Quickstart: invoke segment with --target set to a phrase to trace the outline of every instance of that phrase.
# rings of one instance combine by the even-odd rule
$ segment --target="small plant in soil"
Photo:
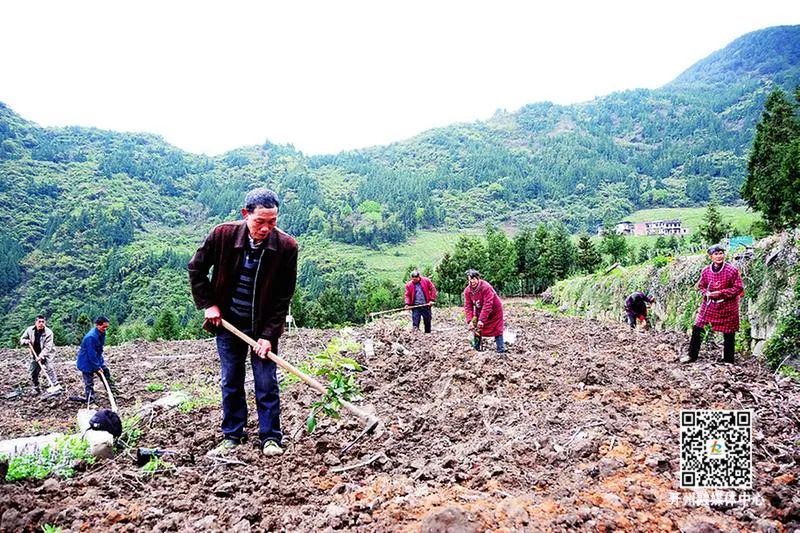
[[[17,456],[10,459],[6,476],[6,481],[14,481],[26,479],[43,479],[52,474],[64,478],[74,477],[76,465],[81,462],[88,464],[93,464],[95,460],[89,450],[89,444],[80,434],[66,436],[58,439],[52,446],[46,446],[37,454],[29,454]]]
[[[118,445],[124,448],[132,448],[136,446],[140,440],[142,431],[141,426],[142,418],[140,414],[136,414],[131,416],[127,416],[122,419],[122,433],[117,441]]]
[[[146,387],[145,388],[147,392],[162,392],[166,390],[166,386],[164,384],[160,383],[148,383]]]
[[[179,409],[184,413],[188,413],[196,409],[205,407],[218,406],[221,404],[221,393],[218,387],[207,385],[197,385],[191,392],[191,396],[185,401],[180,404]]]
[[[164,474],[173,472],[175,470],[175,466],[171,463],[157,456],[153,456],[141,469],[143,474],[147,477],[152,478],[159,474]]]
[[[329,384],[323,397],[311,405],[311,410],[306,422],[306,429],[310,434],[316,429],[319,414],[339,419],[341,407],[341,400],[352,401],[361,399],[361,391],[356,381],[356,373],[362,371],[362,367],[354,358],[345,356],[349,352],[355,352],[361,349],[360,344],[336,337],[330,341],[325,350],[312,356],[308,366],[312,374],[328,379]]]
[[[43,533],[62,533],[63,529],[62,527],[53,525],[51,524],[44,524],[41,529]]]

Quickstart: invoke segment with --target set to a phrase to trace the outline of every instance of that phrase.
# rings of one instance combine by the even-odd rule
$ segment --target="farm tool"
[[[3,395],[3,399],[8,400],[12,400],[20,398],[23,394],[23,387],[21,383],[19,383],[14,390],[10,392]]]
[[[100,378],[104,385],[104,387],[108,396],[112,411],[116,413],[118,410],[113,393],[112,394],[112,389],[101,369],[95,372]]]
[[[365,422],[365,427],[359,436],[341,451],[342,454],[366,435],[373,433],[380,422],[378,418],[362,409],[343,399],[339,398],[340,405]],[[267,357],[274,362],[281,368],[292,374],[298,378],[320,394],[325,395],[328,390],[322,383],[300,371],[293,365],[272,352],[268,351]],[[222,327],[243,341],[255,350],[259,347],[258,343],[247,335],[242,332],[225,319],[220,319]]]
[[[427,307],[431,306],[430,302],[425,304],[422,304],[410,306],[406,306],[392,309],[369,313],[370,319],[372,319],[377,316],[394,313],[407,310],[418,308]]]
[[[45,376],[47,380],[49,385],[44,396],[49,397],[55,396],[63,392],[63,387],[59,384],[55,384],[50,377],[47,366],[41,362],[36,355],[32,345],[27,344],[29,351],[35,362],[39,367]]]
[[[470,333],[469,340],[472,347],[477,351],[483,351],[482,341],[482,337],[479,329],[477,325],[478,321],[477,315],[471,320],[472,327]]]

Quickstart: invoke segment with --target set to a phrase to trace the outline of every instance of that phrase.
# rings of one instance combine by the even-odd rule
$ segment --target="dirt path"
[[[346,529],[367,531],[520,530],[789,530],[800,526],[800,419],[800,386],[788,380],[778,380],[749,359],[731,367],[713,362],[722,348],[701,353],[701,364],[678,366],[677,346],[686,340],[673,333],[634,334],[625,326],[546,315],[519,304],[508,308],[508,326],[518,333],[518,341],[504,358],[491,351],[476,353],[470,349],[455,310],[436,310],[433,335],[412,334],[406,316],[383,320],[354,331],[355,337],[375,340],[375,357],[358,356],[368,367],[360,379],[366,396],[386,426],[381,433],[359,443],[341,458],[337,452],[359,433],[359,423],[347,414],[339,421],[323,420],[313,437],[301,432],[314,393],[297,383],[282,394],[286,455],[277,461],[264,458],[248,444],[232,456],[245,465],[220,464],[203,456],[219,439],[220,410],[216,406],[158,412],[144,422],[140,446],[182,449],[174,474],[147,480],[127,452],[88,468],[72,479],[0,484],[0,530],[32,529],[49,522],[71,530],[157,531]],[[752,409],[754,413],[754,491],[762,502],[731,508],[689,506],[678,500],[679,410],[683,409]],[[181,384],[190,389],[215,389],[220,371],[213,341],[186,341],[167,343],[137,343],[108,349],[108,362],[124,393],[123,412],[162,395],[146,391],[147,384]],[[44,402],[28,397],[15,401],[1,400],[0,438],[70,430],[77,405],[61,401]],[[283,338],[281,354],[292,360],[323,348],[335,331],[302,331],[300,336]],[[9,391],[26,371],[18,361],[22,351],[0,350],[0,391]],[[72,393],[79,391],[80,379],[72,364],[74,349],[60,349],[59,373]],[[392,346],[397,342],[413,353],[402,355]],[[251,415],[250,434],[257,433]]]

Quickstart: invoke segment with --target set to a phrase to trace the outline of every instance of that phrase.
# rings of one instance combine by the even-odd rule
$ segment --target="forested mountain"
[[[87,128],[40,128],[0,103],[0,311],[4,316],[1,339],[9,342],[38,311],[48,315],[61,342],[74,341],[87,327],[88,317],[102,312],[125,324],[131,336],[141,327],[175,322],[196,331],[198,318],[189,299],[184,265],[211,224],[235,216],[245,190],[266,183],[282,195],[281,226],[305,240],[299,306],[309,304],[318,315],[325,311],[319,302],[327,286],[327,298],[353,298],[336,304],[354,311],[355,295],[377,290],[358,263],[342,265],[319,251],[327,238],[369,246],[402,241],[418,227],[465,227],[488,221],[524,224],[560,219],[572,230],[591,229],[603,221],[615,221],[636,208],[704,204],[714,193],[722,203],[736,203],[746,170],[746,159],[767,94],[778,85],[790,93],[800,82],[800,26],[770,28],[746,35],[691,67],[669,85],[655,90],[627,90],[576,105],[530,104],[515,112],[498,111],[490,120],[430,130],[404,142],[325,156],[306,157],[291,146],[264,145],[239,149],[214,158],[185,153],[154,135],[119,133]]]

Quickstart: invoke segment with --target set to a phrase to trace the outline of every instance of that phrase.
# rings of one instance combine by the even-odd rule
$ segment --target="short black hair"
[[[95,324],[98,325],[99,325],[110,322],[108,318],[104,316],[98,316],[95,320]]]
[[[475,279],[475,278],[480,279],[481,276],[479,271],[475,269],[468,269],[465,273],[465,274],[468,278]]]
[[[271,190],[263,187],[259,187],[248,192],[245,199],[245,209],[250,213],[254,212],[259,207],[268,208],[279,208],[280,203],[277,194]]]
[[[40,319],[42,320],[46,320],[46,317],[43,315],[40,314],[36,316],[37,321],[38,320]]]

